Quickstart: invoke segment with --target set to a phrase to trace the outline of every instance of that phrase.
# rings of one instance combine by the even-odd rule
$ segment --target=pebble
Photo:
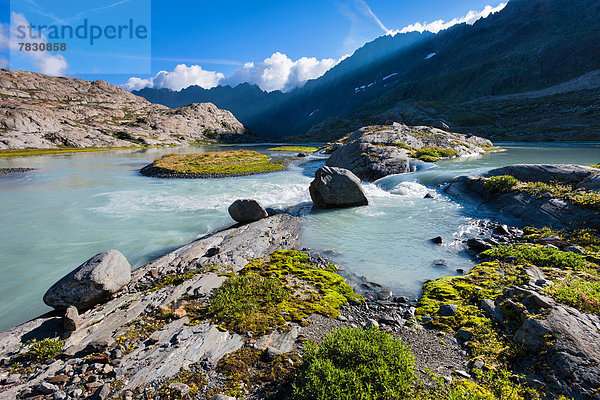
[[[459,376],[466,379],[470,379],[471,377],[471,375],[465,371],[463,370],[455,370],[454,373]]]
[[[45,394],[51,394],[59,390],[59,388],[55,385],[48,382],[42,381],[44,382],[41,382],[37,389],[38,392]]]
[[[576,254],[585,255],[585,251],[584,251],[580,248],[576,246],[568,246],[564,248],[564,251],[569,252],[575,253]]]
[[[188,385],[178,382],[174,382],[169,385],[169,388],[178,392],[180,396],[184,396],[189,393],[191,389]]]
[[[437,237],[430,239],[431,242],[435,244],[442,244],[443,242],[443,238],[441,236],[437,236]]]
[[[365,327],[368,328],[377,328],[379,327],[379,323],[373,319],[368,319],[366,323],[365,322]]]
[[[178,319],[185,317],[187,314],[186,310],[182,308],[176,308],[173,312],[174,317]]]
[[[470,339],[472,335],[471,334],[471,333],[463,328],[460,328],[456,334],[456,338],[460,339],[461,340],[466,341]]]
[[[484,361],[480,360],[476,360],[473,364],[473,367],[477,369],[479,369],[483,368],[485,364]]]
[[[343,322],[348,321],[348,318],[343,315],[339,315],[337,318],[338,320]]]
[[[455,315],[457,310],[457,306],[454,304],[444,304],[440,306],[439,311],[440,315],[445,316],[453,316]]]
[[[53,400],[63,400],[67,399],[67,394],[63,391],[59,391],[55,393],[54,392]]]

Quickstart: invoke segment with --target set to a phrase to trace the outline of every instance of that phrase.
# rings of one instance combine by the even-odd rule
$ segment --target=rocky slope
[[[0,149],[71,147],[108,147],[171,144],[186,144],[203,140],[252,141],[243,125],[228,111],[222,110],[210,103],[193,104],[175,109],[151,103],[122,89],[101,80],[93,81],[48,76],[28,71],[16,71],[1,69],[0,74]]]
[[[107,301],[82,312],[75,319],[58,311],[49,313],[0,334],[0,399],[30,398],[46,399],[90,398],[105,399],[116,395],[127,400],[139,395],[145,398],[166,398],[170,390],[189,390],[194,377],[205,377],[192,398],[213,398],[213,394],[227,390],[228,378],[218,362],[239,350],[261,353],[270,360],[292,361],[306,339],[318,340],[333,329],[345,326],[381,326],[384,330],[404,339],[418,356],[417,364],[421,372],[428,368],[450,377],[455,369],[464,370],[468,366],[455,339],[443,343],[436,332],[424,332],[415,324],[414,313],[416,302],[403,298],[399,302],[381,301],[376,298],[389,298],[391,294],[378,285],[364,282],[372,300],[366,304],[344,305],[338,318],[329,318],[315,313],[306,324],[289,323],[282,329],[262,335],[230,332],[209,319],[194,319],[192,304],[203,303],[234,273],[239,272],[251,259],[267,257],[275,251],[299,248],[300,219],[286,214],[279,214],[250,224],[234,226],[186,245],[135,270],[128,285]],[[41,340],[46,339],[56,344],[62,338],[61,347],[44,363],[24,357],[31,339]],[[269,393],[263,384],[246,386],[246,393],[238,398],[268,398]],[[314,253],[310,262],[330,269],[328,262]],[[65,331],[67,320],[78,327],[74,332]]]
[[[340,142],[341,146],[333,152],[327,162],[328,166],[344,168],[350,170],[363,181],[373,181],[388,175],[415,171],[422,161],[436,161],[443,158],[482,154],[491,149],[494,145],[489,140],[478,137],[449,132],[431,127],[411,127],[401,124],[395,123],[390,126],[372,126],[364,127],[352,133]]]

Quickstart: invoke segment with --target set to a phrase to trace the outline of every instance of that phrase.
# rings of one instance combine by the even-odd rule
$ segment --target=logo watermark
[[[150,0],[114,0],[94,1],[92,6],[87,2],[68,0],[55,1],[45,0],[38,0],[34,3],[26,0],[11,0],[10,46],[10,67],[14,69],[30,69],[54,75],[101,73],[113,74],[150,73],[151,67],[151,15]]]

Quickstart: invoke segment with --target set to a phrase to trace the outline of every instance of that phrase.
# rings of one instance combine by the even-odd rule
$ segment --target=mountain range
[[[208,90],[195,86],[178,91],[148,88],[133,92],[151,101],[171,107],[178,107],[197,102],[212,102],[218,107],[230,110],[244,125],[261,136],[272,139],[290,137],[294,140],[328,140],[345,135],[355,128],[369,124],[400,122],[412,125],[431,125],[501,140],[562,141],[600,141],[600,51],[600,2],[593,0],[511,0],[503,10],[471,25],[461,24],[435,34],[427,32],[386,35],[366,44],[323,75],[288,93],[263,91],[255,85],[243,84],[233,87],[218,87]]]

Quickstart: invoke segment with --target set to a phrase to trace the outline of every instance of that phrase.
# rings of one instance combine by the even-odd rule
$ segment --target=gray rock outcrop
[[[326,166],[317,170],[315,174],[315,178],[310,185],[309,191],[314,204],[320,208],[341,208],[367,205],[368,201],[361,187],[360,179],[350,171],[346,169]]]
[[[244,199],[242,200],[238,199],[231,204],[228,209],[229,214],[234,220],[238,222],[243,223],[253,222],[267,217],[268,215],[267,211],[255,200],[249,199]]]
[[[45,294],[43,299],[46,304],[57,309],[66,309],[71,305],[80,310],[86,309],[107,300],[110,296],[118,291],[131,280],[131,266],[125,257],[118,250],[109,250],[109,251],[97,254],[55,283]]]
[[[566,200],[550,196],[536,196],[520,191],[513,191],[508,193],[492,194],[485,188],[483,178],[502,175],[511,175],[523,182],[539,182],[548,183],[553,182],[571,185],[575,190],[580,189],[597,190],[600,186],[600,171],[595,168],[573,165],[552,164],[548,165],[539,165],[513,165],[491,170],[480,176],[461,176],[454,179],[445,186],[443,191],[458,200],[469,205],[478,211],[493,212],[498,221],[512,224],[529,225],[537,227],[548,226],[558,228],[593,227],[600,227],[600,212],[590,209],[579,208]]]
[[[256,140],[246,134],[244,126],[228,111],[219,109],[212,103],[196,103],[175,109],[152,103],[125,90],[101,80],[93,81],[50,76],[28,71],[17,71],[2,69],[0,73],[0,95],[3,100],[0,104],[0,149],[75,147],[107,147],[170,144],[186,144],[201,140],[234,141],[251,141]]]
[[[410,158],[412,151],[426,147],[436,147],[455,150],[460,156],[485,153],[484,147],[493,145],[489,140],[473,136],[448,132],[432,127],[409,127],[395,122],[392,126],[373,126],[365,127],[353,132],[344,140],[344,144],[332,153],[327,162],[328,166],[344,168],[350,170],[363,181],[373,181],[388,175],[411,172],[415,171],[421,162]]]

